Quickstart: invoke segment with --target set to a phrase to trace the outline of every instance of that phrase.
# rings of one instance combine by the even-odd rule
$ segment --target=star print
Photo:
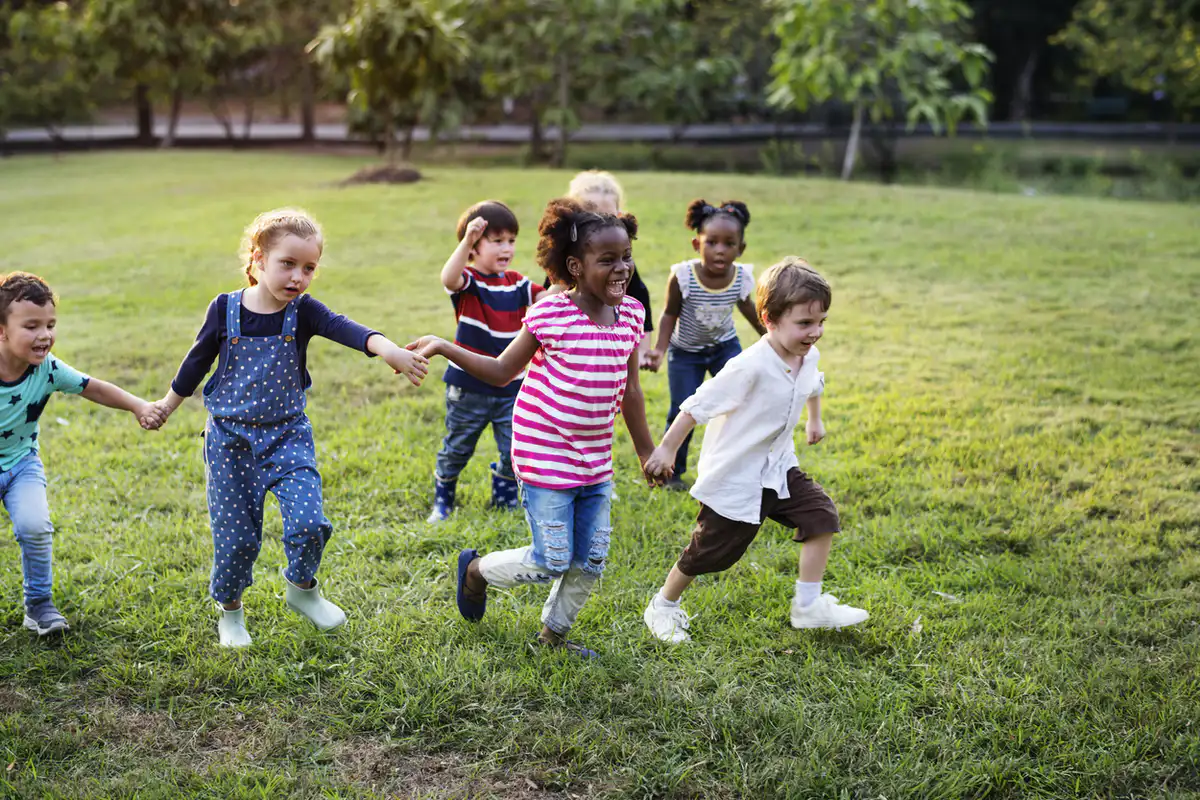
[[[39,402],[29,405],[26,412],[26,423],[36,422],[40,417],[49,400],[49,394]]]
[[[15,394],[10,398],[9,405],[18,405],[21,401],[21,395]]]
[[[14,431],[7,430],[2,433],[0,433],[0,437],[6,440],[10,438],[14,435]]]

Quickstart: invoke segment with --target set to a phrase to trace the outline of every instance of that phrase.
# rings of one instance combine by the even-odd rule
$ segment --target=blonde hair
[[[319,225],[305,210],[293,208],[280,208],[259,214],[249,226],[245,229],[241,245],[241,255],[247,280],[250,286],[257,285],[257,280],[254,275],[254,255],[256,251],[266,252],[285,236],[290,234],[305,239],[316,239],[319,247],[323,247],[323,235]]]
[[[576,174],[569,184],[567,195],[571,197],[582,201],[586,195],[591,194],[614,198],[616,209],[619,213],[624,203],[624,196],[622,187],[613,175],[607,171],[593,170],[588,170]]]
[[[761,319],[764,315],[773,322],[778,320],[795,305],[819,302],[823,310],[828,311],[831,304],[831,288],[822,276],[818,273],[802,258],[795,256],[787,256],[781,261],[768,268],[757,281],[756,307]]]

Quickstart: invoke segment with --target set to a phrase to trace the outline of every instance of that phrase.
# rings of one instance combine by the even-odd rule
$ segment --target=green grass
[[[310,407],[334,533],[321,570],[329,594],[351,614],[345,629],[325,637],[283,609],[278,516],[271,503],[257,583],[244,598],[255,643],[247,653],[219,652],[206,587],[211,558],[200,447],[203,407],[191,400],[159,434],[143,433],[129,416],[60,396],[43,415],[43,449],[56,534],[56,595],[74,630],[56,645],[21,631],[19,550],[7,534],[0,543],[0,796],[43,797],[853,797],[1200,796],[1200,404],[1195,391],[1200,368],[1200,213],[1194,207],[716,175],[622,174],[643,231],[634,253],[656,297],[670,265],[690,252],[682,211],[692,197],[745,199],[753,213],[746,259],[763,268],[784,254],[803,254],[831,280],[836,298],[823,346],[828,439],[800,457],[837,500],[844,516],[825,585],[873,614],[868,624],[841,633],[791,631],[786,618],[798,549],[773,522],[734,570],[699,582],[686,598],[696,642],[673,650],[650,639],[639,615],[687,539],[695,502],[639,487],[629,437],[620,433],[614,544],[607,576],[581,616],[576,636],[605,653],[595,665],[529,649],[545,589],[494,592],[486,621],[475,627],[457,618],[448,574],[459,546],[514,547],[529,538],[518,516],[487,513],[486,448],[463,475],[461,513],[440,529],[423,524],[444,413],[440,379],[413,390],[380,365],[324,341],[313,344]],[[461,208],[484,196],[509,200],[524,223],[517,256],[530,264],[540,206],[566,186],[567,172],[432,169],[429,181],[407,187],[336,187],[361,161],[291,155],[114,154],[0,161],[0,268],[41,272],[61,294],[58,354],[76,367],[150,397],[164,392],[214,293],[237,287],[239,230],[258,212],[283,203],[307,206],[327,227],[327,248],[314,295],[398,340],[454,328],[437,276]],[[657,431],[667,408],[666,374],[646,377],[649,416]]]

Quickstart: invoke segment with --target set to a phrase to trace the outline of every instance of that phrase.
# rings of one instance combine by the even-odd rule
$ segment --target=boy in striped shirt
[[[514,213],[503,203],[489,200],[472,205],[460,217],[457,227],[458,245],[442,269],[441,280],[453,303],[457,324],[455,343],[471,352],[497,357],[519,333],[526,310],[545,292],[542,287],[511,267],[519,225]],[[446,434],[436,460],[434,504],[427,521],[442,522],[453,512],[458,477],[468,462],[484,429],[491,425],[498,452],[498,460],[490,464],[492,476],[491,507],[514,510],[518,505],[518,489],[511,463],[512,415],[514,403],[523,375],[499,388],[478,380],[451,362],[444,376],[446,387]]]

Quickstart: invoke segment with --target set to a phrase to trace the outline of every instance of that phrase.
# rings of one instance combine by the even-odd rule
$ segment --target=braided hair
[[[634,216],[626,213],[608,214],[595,211],[572,198],[564,197],[549,201],[538,227],[539,237],[536,256],[537,261],[552,281],[563,283],[572,288],[577,281],[567,268],[567,261],[570,256],[582,260],[588,240],[598,232],[609,228],[618,227],[624,228],[632,242],[636,238],[638,223]]]
[[[697,233],[702,233],[704,226],[713,218],[719,216],[725,216],[734,220],[738,225],[740,234],[744,236],[745,230],[750,222],[750,213],[746,204],[740,201],[726,201],[716,206],[709,204],[705,199],[696,199],[688,206],[685,218],[686,226]]]

